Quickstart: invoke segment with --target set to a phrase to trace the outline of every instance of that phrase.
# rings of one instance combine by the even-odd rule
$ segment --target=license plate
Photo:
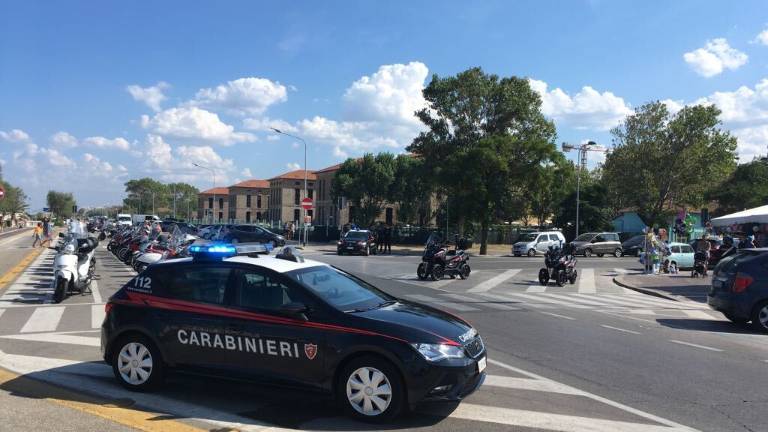
[[[478,374],[479,373],[483,372],[487,365],[487,357],[483,357],[477,361],[478,370]]]
[[[351,250],[355,248],[353,246],[349,246],[348,245],[347,249]]]

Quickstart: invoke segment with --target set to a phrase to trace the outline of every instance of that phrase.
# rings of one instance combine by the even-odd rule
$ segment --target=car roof
[[[239,263],[257,266],[275,271],[279,273],[284,273],[300,269],[319,266],[328,266],[328,264],[312,260],[305,259],[304,262],[296,262],[285,259],[281,259],[270,255],[259,255],[258,257],[238,256],[227,258],[222,261],[226,262]],[[186,263],[193,262],[193,258],[187,257],[163,261],[152,265],[166,265],[178,263]],[[209,263],[218,261],[213,260],[209,261],[201,261],[202,262]]]

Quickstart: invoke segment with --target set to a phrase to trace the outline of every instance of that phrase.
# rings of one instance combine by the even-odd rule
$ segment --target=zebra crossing
[[[52,284],[53,276],[53,261],[55,253],[49,249],[45,249],[30,265],[0,297],[0,307],[16,306],[30,304],[37,304],[50,303],[53,296],[53,288]]]
[[[75,304],[66,306],[56,305],[42,305],[34,307],[29,306],[0,309],[0,339],[9,339],[51,343],[82,345],[87,346],[99,346],[99,329],[103,321],[105,314],[104,304]]]

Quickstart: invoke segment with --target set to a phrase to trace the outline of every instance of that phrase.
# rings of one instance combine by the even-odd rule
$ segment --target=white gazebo
[[[758,207],[711,219],[710,223],[714,226],[728,226],[736,224],[746,224],[751,223],[768,224],[768,205]]]

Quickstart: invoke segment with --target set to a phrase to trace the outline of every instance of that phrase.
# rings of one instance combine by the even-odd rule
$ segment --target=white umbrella
[[[763,224],[768,223],[768,205],[758,207],[715,218],[710,221],[713,226],[727,226],[735,224],[758,223]]]

